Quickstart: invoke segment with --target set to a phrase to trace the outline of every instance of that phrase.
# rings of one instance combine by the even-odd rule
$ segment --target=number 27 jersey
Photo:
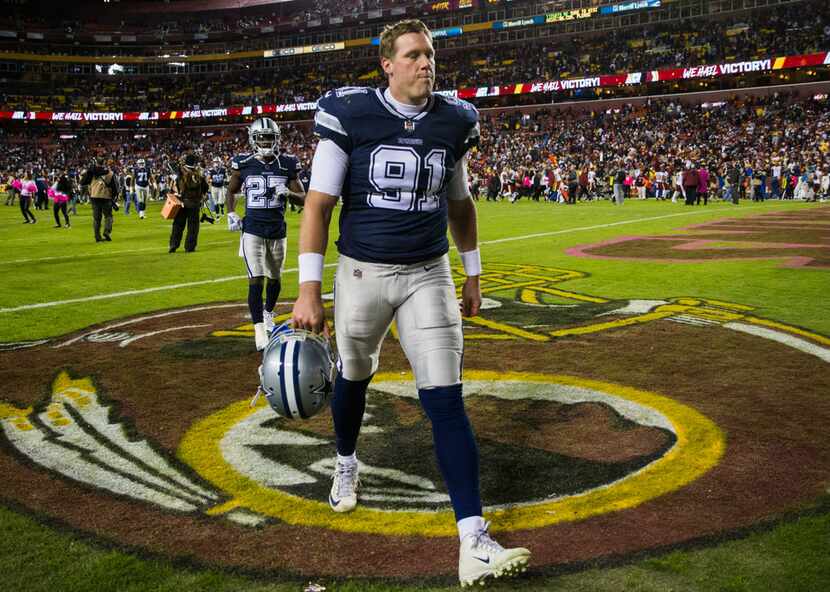
[[[297,178],[298,160],[294,155],[280,154],[269,161],[263,161],[252,155],[246,154],[235,157],[231,163],[231,169],[238,172],[242,186],[240,191],[245,197],[246,208],[243,223],[243,232],[267,239],[280,239],[286,236],[285,214],[286,198],[280,196],[279,190]]]
[[[467,150],[478,142],[478,113],[472,105],[463,101],[434,94],[419,115],[408,117],[396,110],[379,88],[347,87],[328,92],[318,102],[314,131],[320,138],[333,141],[349,156],[349,167],[342,191],[343,205],[339,220],[340,234],[337,244],[340,253],[358,260],[376,263],[408,264],[431,259],[447,253],[447,186]]]

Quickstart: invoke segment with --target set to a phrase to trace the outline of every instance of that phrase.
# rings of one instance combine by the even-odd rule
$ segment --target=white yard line
[[[41,308],[46,308],[70,304],[116,298],[191,287],[246,279],[246,275],[238,275],[219,278],[133,290],[95,295],[64,300],[28,304],[12,307],[0,308],[0,313],[9,313]],[[658,216],[632,219],[609,223],[513,237],[480,242],[480,245],[486,245],[558,235],[639,223],[678,217],[697,215],[711,212],[728,210],[737,213],[752,209],[764,208],[769,206],[748,206],[737,209],[732,206],[717,208],[703,208],[698,210]],[[297,268],[285,269],[283,273],[297,272]],[[324,267],[334,267],[337,263],[329,263]]]
[[[163,244],[158,246],[134,249],[128,249],[109,251],[100,250],[95,252],[79,253],[74,253],[71,255],[9,260],[4,261],[0,260],[0,265],[51,261],[68,260],[87,257],[102,256],[106,256],[119,254],[145,252],[150,251],[164,252],[166,248]],[[215,241],[206,241],[202,245],[229,244],[233,242],[238,242],[238,238]]]

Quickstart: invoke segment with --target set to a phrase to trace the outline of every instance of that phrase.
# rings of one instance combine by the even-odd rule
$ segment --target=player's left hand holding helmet
[[[329,405],[335,369],[332,351],[328,340],[323,336],[300,329],[295,329],[287,323],[275,328],[263,353],[263,361],[259,369],[261,390],[276,413],[285,418],[310,418]]]
[[[281,134],[280,128],[275,121],[269,118],[257,118],[250,126],[248,131],[250,145],[256,156],[270,158],[274,156],[278,151]]]

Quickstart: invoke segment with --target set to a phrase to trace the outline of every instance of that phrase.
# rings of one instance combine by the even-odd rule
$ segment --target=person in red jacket
[[[697,199],[697,195],[699,183],[699,175],[697,170],[691,162],[688,162],[687,165],[682,174],[682,181],[683,191],[685,195],[685,205],[695,205]]]

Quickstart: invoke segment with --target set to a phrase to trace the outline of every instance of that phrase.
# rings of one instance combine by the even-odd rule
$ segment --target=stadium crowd
[[[471,157],[470,168],[474,184],[491,198],[547,197],[561,201],[564,193],[571,200],[609,196],[617,183],[628,196],[667,198],[682,195],[684,171],[707,169],[707,195],[726,197],[738,192],[756,199],[779,197],[808,199],[827,198],[830,191],[830,106],[826,98],[803,101],[779,94],[765,98],[749,98],[692,106],[668,100],[649,101],[644,105],[580,114],[544,109],[531,113],[504,111],[483,114],[482,148]],[[796,191],[800,181],[813,188],[812,195]],[[739,168],[740,174],[729,183],[730,169]]]
[[[167,10],[161,13],[142,11],[128,12],[118,11],[116,18],[104,10],[83,11],[83,6],[73,6],[68,10],[57,7],[58,18],[30,12],[14,11],[0,16],[0,28],[19,32],[60,30],[64,34],[78,35],[115,34],[149,34],[160,40],[176,34],[192,34],[217,32],[243,34],[281,25],[297,26],[314,20],[355,18],[368,15],[374,11],[402,8],[419,9],[435,0],[343,0],[335,3],[325,0],[296,0],[292,2],[280,2],[270,7],[258,7],[242,11],[234,9],[210,13],[177,13]]]
[[[700,193],[704,204],[710,199],[771,198],[813,200],[830,198],[830,101],[826,96],[805,100],[783,94],[691,106],[665,99],[591,113],[547,108],[529,112],[506,110],[482,113],[481,144],[469,156],[470,186],[474,197],[515,202],[523,198],[568,203],[609,197],[620,203],[626,197],[695,200]],[[248,150],[245,129],[226,129],[213,132],[173,129],[140,134],[133,132],[83,132],[72,142],[55,141],[54,131],[43,127],[44,137],[34,138],[35,127],[27,127],[24,132],[0,135],[0,171],[9,188],[18,180],[41,180],[43,192],[63,176],[76,181],[93,158],[104,158],[121,178],[127,175],[138,158],[146,159],[156,171],[160,197],[168,162],[176,162],[186,153],[194,153],[206,170],[217,157],[227,164],[230,157]],[[307,124],[283,125],[282,150],[297,155],[307,178],[315,143]],[[74,187],[73,203],[84,197],[80,187]],[[14,189],[5,203],[14,204]]]
[[[640,71],[817,52],[830,48],[830,4],[820,0],[811,0],[803,4],[803,10],[794,11],[789,7],[762,11],[734,20],[696,19],[661,24],[660,29],[636,28],[517,44],[498,44],[496,39],[470,37],[467,41],[475,46],[440,49],[443,64],[437,73],[437,88],[443,89],[540,81],[605,73]],[[232,72],[209,75],[173,75],[160,77],[116,76],[55,78],[49,83],[22,82],[0,90],[0,110],[140,111],[218,108],[236,105],[278,104],[313,101],[329,88],[373,83],[382,76],[375,56],[343,61],[340,54],[332,54],[330,59],[318,61],[315,65],[283,66],[276,69],[252,69],[236,62]],[[522,59],[528,55],[545,56],[539,60]]]

